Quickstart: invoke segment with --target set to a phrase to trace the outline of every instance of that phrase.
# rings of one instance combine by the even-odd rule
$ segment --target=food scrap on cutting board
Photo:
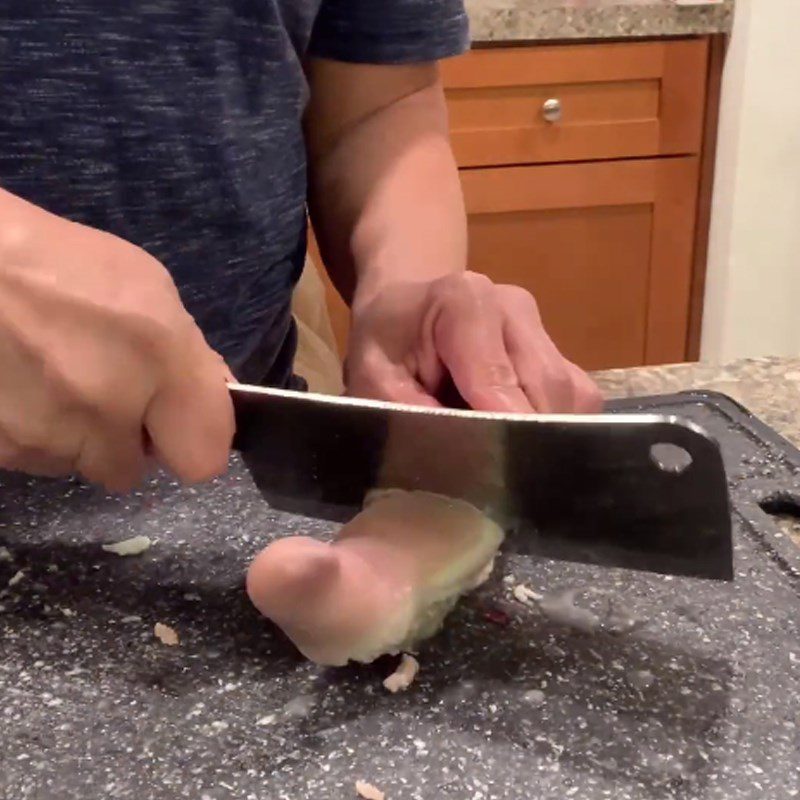
[[[385,793],[370,783],[361,780],[357,780],[355,786],[357,795],[364,800],[385,800]]]
[[[394,693],[405,691],[413,682],[418,674],[420,665],[418,661],[413,655],[407,654],[403,654],[400,662],[394,672],[384,679],[383,685],[389,692]]]
[[[171,646],[178,646],[180,642],[178,634],[173,628],[160,622],[157,622],[154,627],[154,634],[164,645]]]
[[[461,596],[487,581],[504,534],[499,526],[473,506],[462,501],[420,491],[380,490],[368,496],[363,511],[341,528],[332,544],[300,535],[277,540],[258,555],[247,572],[247,592],[258,609],[280,627],[307,658],[322,665],[342,666],[350,661],[369,663],[384,655],[393,655],[416,650],[416,645],[437,633]],[[399,679],[412,672],[413,664],[407,661]]]
[[[104,551],[124,557],[139,555],[149,549],[153,543],[149,537],[142,535],[138,535],[118,542],[106,543],[101,546]]]

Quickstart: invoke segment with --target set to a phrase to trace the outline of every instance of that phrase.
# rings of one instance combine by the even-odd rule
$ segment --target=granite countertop
[[[596,39],[646,37],[683,36],[730,32],[733,19],[734,0],[726,0],[721,4],[704,6],[679,6],[670,0],[465,0],[471,21],[472,39],[477,43],[551,40]]]
[[[606,371],[595,376],[605,394],[610,397],[640,396],[658,394],[666,394],[692,389],[705,389],[726,394],[746,407],[798,447],[800,447],[800,359],[765,358],[740,361],[729,365],[717,366],[700,363]]]
[[[765,543],[737,520],[735,583],[720,583],[551,562],[504,554],[489,585],[460,603],[444,630],[420,652],[421,674],[407,693],[390,696],[380,684],[393,662],[328,671],[303,661],[282,635],[250,608],[242,588],[245,565],[264,544],[282,534],[330,535],[333,525],[275,510],[264,502],[242,464],[234,457],[228,476],[203,487],[182,488],[161,477],[128,498],[111,498],[83,484],[0,474],[0,799],[20,800],[350,800],[358,778],[379,786],[390,800],[747,800],[800,797],[800,612],[800,580],[766,553]],[[702,386],[730,393],[800,444],[800,361],[760,360],[723,367],[684,366],[604,373],[599,380],[612,395],[649,394]],[[518,582],[545,592],[580,591],[605,626],[574,631],[514,599],[510,589]],[[148,535],[154,544],[140,556],[122,557],[103,551],[100,543]],[[179,645],[168,646],[153,635],[159,621],[178,632]],[[611,627],[612,617],[634,622],[624,633]]]

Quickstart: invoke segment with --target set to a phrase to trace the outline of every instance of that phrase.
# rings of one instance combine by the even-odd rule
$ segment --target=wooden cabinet
[[[701,144],[707,43],[703,38],[678,41],[475,50],[466,56],[443,64],[443,79],[446,87],[454,152],[461,167],[624,158],[698,152]]]
[[[692,259],[698,160],[695,156],[670,159],[631,160],[545,166],[482,169],[465,171],[462,176],[469,221],[471,267],[491,275],[496,282],[516,284],[527,288],[537,299],[547,329],[566,356],[588,370],[683,360],[685,354]]]
[[[709,39],[696,38],[687,40],[551,46],[478,50],[443,65],[453,145],[461,172],[469,220],[470,267],[500,282],[524,286],[536,296],[546,325],[557,345],[571,359],[588,370],[682,361],[691,355],[688,340],[693,296],[701,154],[705,132]]]
[[[697,350],[717,108],[713,89],[721,71],[720,41],[704,38],[676,40],[477,49],[442,65],[452,140],[461,175],[469,221],[469,266],[501,282],[522,285],[536,296],[549,331],[564,354],[587,370],[682,361],[692,358]],[[341,345],[346,337],[346,318],[338,298],[332,297],[334,324]]]

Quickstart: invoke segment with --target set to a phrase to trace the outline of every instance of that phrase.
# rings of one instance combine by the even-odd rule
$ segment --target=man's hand
[[[561,355],[545,331],[533,296],[519,287],[494,285],[486,276],[463,271],[428,282],[393,283],[386,286],[361,305],[356,298],[346,374],[348,394],[427,406],[439,405],[438,397],[449,375],[462,398],[474,409],[490,411],[555,413],[560,412],[593,413],[602,407],[601,395],[588,375]]]
[[[186,482],[206,479],[225,470],[233,431],[232,408],[225,382],[229,374],[221,358],[208,347],[199,329],[181,303],[175,285],[162,265],[142,250],[111,235],[64,220],[0,190],[0,466],[38,474],[61,475],[75,472],[112,490],[128,490],[143,478],[149,454]]]
[[[534,299],[521,288],[493,285],[488,278],[463,271],[467,260],[466,218],[456,164],[450,146],[444,93],[435,63],[382,66],[315,60],[309,64],[311,100],[306,121],[311,181],[310,204],[314,228],[327,269],[336,287],[353,308],[353,324],[345,376],[350,394],[417,404],[436,405],[451,378],[462,399],[475,409],[523,412],[592,412],[601,408],[600,392],[581,370],[563,358],[545,332]]]

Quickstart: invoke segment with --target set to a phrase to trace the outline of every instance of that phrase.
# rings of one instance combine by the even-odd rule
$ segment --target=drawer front
[[[449,112],[452,141],[459,167],[544,163],[699,153],[701,145],[707,73],[708,42],[705,38],[678,41],[489,49],[475,50],[465,56],[446,62],[442,67]]]

